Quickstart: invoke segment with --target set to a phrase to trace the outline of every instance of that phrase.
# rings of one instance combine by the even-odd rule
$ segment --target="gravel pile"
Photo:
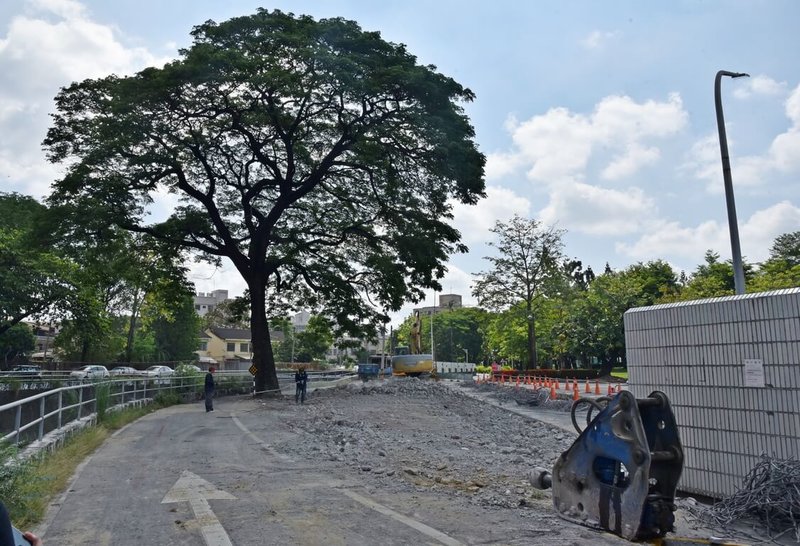
[[[265,403],[261,407],[272,414],[287,434],[275,433],[273,447],[297,460],[312,463],[317,470],[329,468],[332,475],[351,474],[375,493],[390,498],[438,497],[451,517],[473,513],[501,525],[486,533],[491,537],[502,531],[506,533],[502,538],[487,538],[487,543],[520,544],[624,544],[623,540],[606,533],[600,533],[560,520],[552,507],[551,492],[537,490],[530,485],[529,476],[534,467],[551,468],[557,457],[571,445],[575,436],[549,424],[529,419],[463,394],[465,386],[488,393],[502,405],[520,405],[558,411],[569,411],[570,400],[549,400],[544,390],[518,389],[487,384],[454,383],[396,377],[363,383],[359,381],[333,388],[312,390],[305,405],[296,405],[288,399]],[[676,536],[731,536],[730,529],[713,528],[685,515],[694,512],[686,506],[687,499],[678,503]]]
[[[509,386],[500,385],[493,383],[484,383],[478,384],[471,381],[464,381],[461,386],[474,389],[482,393],[488,393],[492,399],[494,398],[501,402],[514,402],[520,405],[538,407],[549,410],[569,412],[572,404],[572,400],[559,399],[551,400],[549,390],[542,388],[538,389],[516,388]]]
[[[539,422],[534,422],[477,401],[437,382],[412,378],[392,378],[384,381],[356,382],[341,387],[313,392],[307,404],[287,417],[287,425],[296,432],[302,431],[301,440],[279,448],[303,458],[347,465],[354,471],[370,475],[381,482],[381,486],[406,490],[420,487],[466,498],[473,504],[526,510],[536,505],[550,507],[549,494],[532,488],[528,481],[529,471],[536,466],[550,467],[561,452],[571,445],[572,439],[561,430]],[[530,397],[518,403],[542,402],[536,393],[531,391]],[[516,401],[521,392],[509,394]]]

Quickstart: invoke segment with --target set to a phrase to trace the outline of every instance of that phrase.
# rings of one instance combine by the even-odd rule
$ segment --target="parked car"
[[[160,378],[172,376],[175,372],[167,366],[161,365],[155,365],[147,368],[142,374],[144,376],[150,378]]]
[[[140,374],[137,370],[131,367],[125,366],[117,366],[110,370],[109,373],[112,376],[134,376]]]
[[[28,378],[33,377],[40,378],[42,374],[42,370],[40,366],[36,365],[24,364],[15,366],[10,370],[9,375],[22,376]]]
[[[70,377],[74,379],[88,380],[108,378],[110,374],[106,367],[101,365],[86,365],[76,370],[75,370],[70,373]]]

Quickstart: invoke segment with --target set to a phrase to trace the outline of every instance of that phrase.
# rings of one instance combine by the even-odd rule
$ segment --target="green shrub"
[[[482,365],[476,365],[475,368],[475,372],[478,373],[490,373],[493,371],[492,370],[491,366],[487,365],[486,366]]]
[[[110,395],[110,385],[107,383],[99,383],[95,385],[96,412],[98,421],[103,422],[109,405]]]
[[[161,391],[154,397],[154,404],[158,407],[166,407],[179,404],[182,402],[181,396],[177,393],[173,392]]]
[[[18,460],[16,448],[2,443],[0,447],[0,497],[8,510],[12,520],[19,520],[28,512],[35,480],[30,463]]]

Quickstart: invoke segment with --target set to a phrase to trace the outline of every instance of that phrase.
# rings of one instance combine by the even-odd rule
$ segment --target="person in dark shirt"
[[[296,403],[304,404],[306,396],[306,390],[307,386],[308,376],[304,368],[301,366],[295,374],[296,392]]]
[[[0,502],[0,546],[17,546],[17,542],[14,539],[14,533],[8,512],[2,502]],[[44,541],[29,531],[22,534],[22,537],[33,546],[42,546]]]
[[[213,375],[215,371],[215,367],[210,367],[208,372],[205,377],[205,381],[204,392],[206,412],[214,412],[213,403],[213,397],[215,390],[215,386],[214,379]]]

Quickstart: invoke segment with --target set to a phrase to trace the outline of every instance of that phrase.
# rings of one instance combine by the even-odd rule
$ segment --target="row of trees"
[[[574,368],[596,362],[606,371],[617,365],[625,365],[624,312],[633,307],[734,294],[733,270],[730,261],[721,261],[718,253],[707,251],[704,261],[691,274],[677,273],[663,259],[635,264],[616,272],[607,266],[599,276],[579,261],[565,259],[561,239],[563,232],[545,227],[536,221],[516,217],[508,222],[498,222],[493,230],[498,236],[497,255],[486,259],[494,266],[482,274],[474,286],[474,294],[480,303],[480,307],[457,309],[435,315],[433,328],[436,358],[440,360],[461,360],[469,354],[472,361],[481,362],[505,359],[525,368],[548,367]],[[782,235],[775,240],[767,260],[759,264],[745,264],[747,291],[755,292],[800,286],[800,231]],[[430,350],[430,317],[424,317],[422,339],[426,350]],[[407,338],[411,322],[409,318],[397,332],[401,339]]]
[[[13,194],[0,194],[0,347],[4,352],[4,362],[33,349],[33,333],[23,321],[37,321],[61,325],[60,331],[51,350],[57,350],[63,359],[74,362],[118,361],[123,362],[169,361],[193,358],[197,343],[198,323],[193,304],[193,287],[187,282],[180,254],[170,254],[145,239],[110,225],[97,224],[86,211],[65,207],[47,207],[30,197]]]

